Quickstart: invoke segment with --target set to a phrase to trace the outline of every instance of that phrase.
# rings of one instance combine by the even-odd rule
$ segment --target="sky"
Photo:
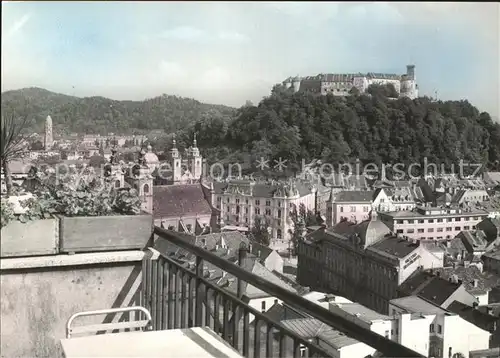
[[[500,9],[497,3],[396,2],[392,3],[264,2],[99,2],[2,2],[2,91],[33,86],[76,96],[103,96],[115,99],[139,100],[165,94],[192,97],[204,102],[241,106],[249,99],[255,103],[270,93],[272,86],[290,76],[335,73],[381,72],[403,74],[407,64],[415,64],[420,94],[446,99],[465,99],[498,118],[500,91],[500,30],[499,25]]]

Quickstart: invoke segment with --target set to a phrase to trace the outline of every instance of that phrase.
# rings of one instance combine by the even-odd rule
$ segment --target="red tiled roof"
[[[188,184],[184,185],[153,186],[153,210],[155,218],[166,218],[171,217],[211,215],[212,211],[210,205],[206,200],[200,184]]]

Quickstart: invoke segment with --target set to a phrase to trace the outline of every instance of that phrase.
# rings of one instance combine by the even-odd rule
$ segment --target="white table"
[[[195,327],[197,328],[154,331],[117,333],[80,337],[60,340],[66,358],[84,357],[89,358],[97,357],[144,358],[164,358],[243,358],[240,354],[212,330],[207,327]]]

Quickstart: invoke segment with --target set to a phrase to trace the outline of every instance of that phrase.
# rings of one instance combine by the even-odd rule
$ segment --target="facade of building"
[[[327,221],[327,226],[333,226],[343,221],[348,221],[354,223],[359,223],[369,219],[370,212],[372,211],[372,206],[374,191],[341,191],[336,193],[332,193],[331,198],[328,204],[326,217]]]
[[[306,210],[315,212],[316,202],[316,190],[315,186],[303,181],[295,180],[287,183],[270,181],[264,182],[249,180],[229,180],[222,182],[213,181],[211,187],[212,206],[220,212],[220,217],[225,225],[241,229],[242,232],[251,228],[257,216],[264,216],[268,218],[271,237],[271,247],[287,247],[291,236],[290,231],[293,225],[290,218],[290,214],[295,207],[297,211],[302,203]]]
[[[357,88],[363,94],[371,84],[392,84],[399,95],[413,99],[418,97],[418,86],[416,82],[415,65],[408,65],[406,74],[401,75],[393,74],[370,73],[364,74],[359,73],[355,74],[321,74],[314,76],[301,77],[297,76],[286,79],[282,84],[286,88],[293,88],[294,92],[303,91],[325,95],[332,94],[336,96],[344,96],[348,95],[353,87]]]
[[[398,286],[420,267],[424,268],[441,267],[443,262],[437,257],[433,255],[417,242],[413,242],[394,236],[385,224],[373,218],[356,225],[345,221],[330,230],[319,230],[307,236],[305,240],[300,241],[297,250],[298,257],[297,280],[300,284],[319,291],[337,294],[362,304],[379,312],[386,313],[388,301],[396,297]]]
[[[482,258],[484,265],[484,270],[490,272],[497,273],[495,274],[500,274],[500,251],[498,248],[497,250],[486,253]]]
[[[473,208],[447,207],[441,207],[421,206],[409,211],[402,211],[379,213],[379,217],[393,232],[419,240],[425,239],[436,240],[451,239],[464,230],[470,230],[475,229],[478,223],[489,215],[486,211]]]

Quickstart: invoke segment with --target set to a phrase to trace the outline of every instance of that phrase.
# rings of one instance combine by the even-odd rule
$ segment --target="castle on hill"
[[[414,99],[418,97],[418,86],[416,82],[415,65],[407,65],[407,69],[406,74],[399,75],[395,74],[370,73],[364,74],[360,73],[354,74],[320,74],[313,76],[299,77],[299,76],[287,78],[282,84],[285,88],[291,88],[296,92],[311,92],[325,95],[330,93],[336,96],[347,96],[353,87],[357,88],[360,93],[364,93],[370,85],[375,84],[383,85],[388,84],[392,84],[400,96]]]

